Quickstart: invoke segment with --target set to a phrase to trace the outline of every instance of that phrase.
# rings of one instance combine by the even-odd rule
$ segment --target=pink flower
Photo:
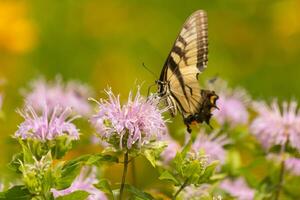
[[[249,98],[247,94],[244,90],[240,88],[234,89],[229,88],[227,82],[221,79],[217,79],[212,85],[208,84],[208,87],[213,90],[215,90],[219,97],[217,104],[217,105],[219,109],[214,110],[213,114],[216,119],[221,125],[228,124],[232,127],[234,127],[240,124],[242,125],[247,123],[248,121],[248,116],[247,105],[249,101]]]
[[[31,92],[25,92],[25,100],[27,104],[31,105],[34,109],[38,111],[42,111],[45,105],[47,105],[49,110],[53,110],[58,105],[64,108],[68,107],[72,107],[73,110],[77,113],[86,116],[91,113],[91,107],[88,102],[88,98],[90,97],[92,92],[89,87],[78,82],[71,81],[66,84],[63,83],[59,77],[53,82],[48,82],[43,79],[39,79],[31,83]]]
[[[195,152],[200,152],[202,149],[212,162],[214,160],[219,160],[221,164],[224,164],[226,159],[226,150],[222,147],[225,145],[230,143],[231,142],[227,139],[225,135],[218,136],[218,131],[214,131],[208,135],[204,130],[202,128],[192,146],[192,150]]]
[[[162,155],[160,155],[164,163],[164,164],[168,164],[173,158],[175,158],[176,155],[179,150],[180,152],[181,147],[178,142],[173,139],[169,136],[167,136],[163,139],[169,144],[166,145],[168,145],[161,154]]]
[[[237,198],[237,200],[253,200],[254,198],[255,191],[253,189],[249,188],[247,184],[243,178],[241,177],[235,180],[225,179],[225,180],[221,182],[220,187],[222,189],[228,193],[233,197]]]
[[[295,175],[300,176],[300,160],[299,158],[295,158],[292,157],[288,158],[285,160],[285,166],[287,170],[291,172],[291,173]]]
[[[300,115],[297,109],[297,103],[293,101],[289,103],[285,102],[282,105],[282,110],[281,112],[280,107],[276,101],[272,101],[274,102],[269,106],[263,102],[254,102],[253,107],[258,114],[252,123],[250,128],[251,132],[255,135],[265,148],[269,148],[274,145],[284,145],[288,141],[291,146],[300,150]]]
[[[75,125],[71,123],[76,117],[68,119],[71,114],[71,109],[67,108],[62,111],[59,107],[55,107],[51,113],[46,106],[44,109],[42,115],[38,115],[32,107],[28,105],[23,111],[19,111],[19,114],[23,117],[25,121],[20,124],[18,129],[15,133],[15,137],[18,137],[22,139],[28,139],[26,138],[36,139],[44,142],[48,140],[52,140],[59,136],[66,135],[71,139],[75,140],[79,139],[79,134],[78,130]]]
[[[69,194],[78,190],[86,191],[86,192],[90,193],[90,194],[87,200],[106,200],[108,199],[103,192],[102,192],[95,187],[93,186],[98,182],[97,180],[96,173],[97,171],[95,167],[91,168],[87,167],[83,167],[79,176],[75,179],[70,187],[66,189],[62,190],[51,189],[52,192],[55,198]]]
[[[166,110],[161,110],[157,107],[159,100],[153,96],[146,99],[140,95],[139,88],[134,98],[131,92],[130,92],[127,103],[123,105],[121,105],[119,97],[114,95],[110,89],[106,92],[108,96],[108,100],[101,99],[98,103],[99,107],[99,110],[97,114],[92,117],[92,122],[96,128],[98,135],[109,143],[122,149],[124,148],[131,149],[136,143],[138,148],[159,138],[166,133],[167,129],[162,114]]]

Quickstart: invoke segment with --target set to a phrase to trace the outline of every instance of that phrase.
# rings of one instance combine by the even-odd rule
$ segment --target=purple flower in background
[[[87,192],[90,193],[87,200],[106,200],[108,199],[103,192],[102,192],[95,187],[94,188],[94,184],[98,183],[98,181],[96,175],[97,170],[95,167],[91,168],[87,167],[83,167],[80,174],[73,182],[69,188],[62,190],[50,189],[53,194],[55,198],[69,194],[78,190],[82,190]]]
[[[98,103],[99,107],[99,110],[97,114],[93,116],[92,121],[97,130],[98,135],[109,143],[122,149],[124,148],[131,149],[136,143],[138,148],[150,142],[159,138],[168,131],[167,130],[162,114],[166,110],[160,110],[157,106],[159,101],[156,97],[150,96],[147,100],[140,95],[139,88],[134,98],[132,92],[130,92],[127,103],[123,105],[120,104],[119,96],[115,96],[110,89],[106,92],[108,96],[108,100],[101,99]]]
[[[273,101],[270,107],[265,102],[255,102],[253,105],[254,110],[259,114],[254,120],[251,125],[250,129],[252,133],[256,136],[265,148],[269,148],[274,145],[284,145],[288,141],[291,146],[300,150],[300,115],[297,109],[297,103],[293,101],[289,103],[285,102],[282,105],[282,111],[276,101]]]
[[[67,108],[63,110],[56,106],[51,113],[48,109],[49,108],[45,107],[42,114],[38,115],[32,107],[28,105],[23,111],[19,111],[19,114],[26,120],[19,125],[19,129],[15,133],[15,137],[23,139],[31,138],[32,139],[36,139],[44,142],[48,140],[52,140],[59,136],[66,135],[71,139],[75,140],[79,139],[79,133],[77,127],[71,122],[77,117],[69,118],[71,114],[71,109]]]
[[[178,142],[173,139],[169,136],[167,136],[163,139],[169,144],[166,145],[168,145],[161,154],[162,155],[160,155],[164,163],[164,164],[168,164],[173,158],[175,158],[176,155],[179,150],[180,152],[181,147]]]
[[[209,83],[207,84],[209,89],[216,91],[219,97],[217,104],[217,105],[219,109],[213,110],[213,114],[217,121],[222,125],[226,124],[227,123],[232,127],[234,127],[240,124],[246,124],[248,121],[248,116],[247,105],[250,99],[247,94],[242,88],[238,88],[234,89],[229,88],[227,82],[221,79],[216,79],[213,83]]]
[[[225,135],[218,136],[218,131],[214,131],[208,135],[209,134],[205,133],[204,129],[201,129],[201,130],[197,137],[192,145],[192,151],[197,152],[203,150],[207,156],[208,156],[211,161],[215,160],[219,160],[220,164],[224,164],[226,159],[226,150],[222,147],[225,145],[230,143],[230,142],[226,137]]]
[[[89,87],[78,82],[70,81],[66,84],[63,83],[59,77],[54,82],[48,82],[41,78],[31,83],[31,92],[25,92],[25,98],[26,104],[30,105],[37,111],[42,111],[45,105],[47,105],[49,110],[53,110],[58,105],[64,108],[68,107],[72,107],[73,110],[77,113],[86,116],[91,112],[91,107],[88,102],[88,97],[90,97],[92,93]]]
[[[300,176],[300,160],[299,158],[295,158],[292,157],[288,158],[285,160],[285,166],[287,170],[291,172],[291,173],[295,175]]]
[[[233,197],[234,197],[238,200],[252,200],[254,199],[255,191],[248,186],[245,180],[241,177],[239,177],[239,178],[235,180],[225,179],[225,180],[221,182],[220,187],[222,189],[225,191]]]

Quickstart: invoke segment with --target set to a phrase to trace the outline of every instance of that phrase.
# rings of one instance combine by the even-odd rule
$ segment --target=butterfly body
[[[216,108],[216,101],[219,97],[212,91],[199,89],[198,75],[207,67],[208,46],[207,25],[207,16],[205,11],[199,10],[191,15],[184,24],[163,67],[160,77],[156,82],[158,86],[158,95],[164,99],[167,105],[171,106],[170,111],[172,116],[175,116],[179,111],[182,115],[188,131],[191,132],[190,125],[194,123],[200,123],[204,122],[208,123],[212,115],[211,112],[213,108]]]

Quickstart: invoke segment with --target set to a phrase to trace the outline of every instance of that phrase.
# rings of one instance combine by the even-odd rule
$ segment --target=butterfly
[[[184,122],[187,127],[187,131],[191,134],[190,124],[199,123],[205,122],[209,125],[210,118],[212,117],[212,109],[217,108],[216,103],[218,96],[214,91],[200,89],[198,79],[198,75],[207,67],[208,57],[208,31],[207,16],[206,12],[202,10],[198,10],[189,17],[184,24],[165,62],[161,72],[160,77],[156,82],[158,86],[158,94],[170,108],[170,112],[172,116],[176,115],[178,111],[181,113]]]

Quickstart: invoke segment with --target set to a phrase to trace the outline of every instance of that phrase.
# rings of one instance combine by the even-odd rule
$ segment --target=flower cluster
[[[55,198],[69,194],[78,190],[86,191],[90,194],[87,199],[88,200],[107,200],[107,198],[103,192],[102,192],[93,185],[98,182],[97,177],[97,168],[93,167],[88,167],[86,166],[82,168],[80,173],[73,182],[69,188],[62,190],[51,189],[52,192]]]
[[[68,119],[71,114],[71,109],[67,108],[64,110],[60,109],[60,107],[55,107],[50,114],[47,107],[44,108],[42,115],[38,115],[32,107],[28,105],[23,111],[19,111],[20,115],[26,120],[20,124],[18,129],[15,133],[15,137],[23,139],[29,139],[27,138],[38,140],[44,142],[48,140],[52,140],[60,136],[66,135],[69,139],[75,140],[79,139],[79,133],[77,128],[72,122],[75,118],[75,117]]]
[[[297,103],[293,101],[289,103],[285,102],[282,105],[282,111],[276,101],[273,101],[270,107],[265,102],[255,102],[253,105],[254,110],[259,114],[254,120],[251,125],[250,130],[257,138],[262,144],[265,148],[269,148],[275,145],[284,145],[288,142],[291,146],[299,150],[300,150],[300,114],[297,109]]]
[[[64,84],[60,78],[58,78],[53,82],[48,82],[41,78],[31,83],[31,92],[23,92],[25,97],[25,102],[33,107],[36,111],[42,111],[46,104],[49,110],[53,110],[57,106],[64,107],[62,108],[71,107],[77,113],[84,116],[88,116],[91,112],[91,107],[89,103],[88,104],[88,99],[92,94],[91,90],[88,86],[75,81],[69,81],[68,83]]]
[[[93,116],[92,121],[97,130],[98,135],[109,143],[115,146],[117,145],[121,149],[125,148],[130,149],[135,145],[140,148],[141,146],[159,138],[166,133],[167,129],[162,114],[166,110],[160,110],[158,107],[158,99],[153,96],[146,99],[141,96],[139,90],[137,92],[134,98],[131,91],[127,103],[123,105],[121,105],[119,96],[115,96],[110,89],[106,91],[109,100],[104,100],[102,99],[98,102],[99,110],[97,114]]]
[[[25,161],[21,162],[20,165],[20,170],[22,173],[23,177],[23,181],[31,193],[39,196],[48,191],[49,185],[48,187],[49,181],[49,179],[53,178],[52,175],[51,170],[52,172],[51,165],[51,159],[52,161],[51,154],[50,154],[49,153],[45,155],[39,160],[34,157],[33,156],[31,162]]]

